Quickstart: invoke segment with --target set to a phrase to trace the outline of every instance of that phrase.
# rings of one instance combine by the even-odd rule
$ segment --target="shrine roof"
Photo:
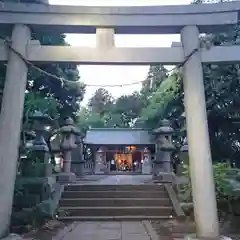
[[[85,143],[91,145],[147,145],[154,144],[153,137],[151,133],[150,129],[135,128],[93,128],[89,130],[88,130],[86,134],[86,136],[84,140]]]

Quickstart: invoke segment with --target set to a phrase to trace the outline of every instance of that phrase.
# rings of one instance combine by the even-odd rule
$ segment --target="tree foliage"
[[[94,94],[90,100],[89,101],[89,105],[88,103],[89,108],[91,111],[99,114],[103,117],[107,112],[111,106],[113,102],[113,98],[109,92],[105,89],[103,88],[99,88]]]
[[[85,91],[85,86],[82,84],[78,84],[75,82],[79,80],[79,73],[76,64],[59,63],[55,63],[51,64],[49,63],[38,66],[43,70],[59,77],[58,80],[33,68],[29,68],[28,75],[28,81],[26,89],[25,113],[28,113],[30,109],[33,110],[34,106],[37,108],[35,109],[44,108],[44,112],[48,112],[51,116],[55,118],[57,117],[60,122],[67,116],[75,117],[75,116],[79,110],[79,105],[83,98]],[[68,45],[65,41],[65,35],[57,33],[45,34],[38,32],[32,32],[32,39],[39,40],[42,45]],[[6,66],[2,63],[0,66],[0,88],[3,89],[6,70]],[[41,3],[45,1],[40,0],[8,0],[11,1],[33,3]],[[61,81],[60,78],[64,78],[70,81],[67,83]],[[5,38],[10,36],[1,36]],[[54,105],[55,109],[53,112],[53,106]],[[46,103],[45,107],[42,106]],[[25,119],[27,118],[25,115]],[[50,108],[49,103],[51,106]]]
[[[181,91],[182,89],[182,80],[181,75],[177,72],[176,72],[165,78],[156,90],[151,93],[151,98],[147,98],[149,99],[148,105],[142,110],[141,115],[141,119],[145,121],[149,127],[153,128],[159,126],[159,122],[164,118],[168,118],[169,119],[174,120],[183,112],[182,97],[183,95]]]
[[[171,120],[172,125],[175,130],[176,134],[175,138],[177,143],[180,143],[186,135],[186,129],[183,116],[185,115],[184,104],[184,98],[183,77],[180,68],[170,73],[163,65],[151,65],[149,71],[140,91],[126,96],[124,95],[117,99],[113,99],[109,92],[99,89],[93,97],[84,121],[81,115],[81,121],[86,123],[85,130],[89,127],[123,127],[142,126],[150,128],[155,128],[159,126],[161,120],[165,118]],[[209,130],[212,154],[214,161],[221,161],[224,159],[228,159],[240,165],[239,159],[240,157],[240,146],[239,142],[240,136],[239,124],[240,120],[239,116],[240,108],[240,64],[224,64],[219,65],[213,64],[204,64],[203,68],[206,100]],[[227,32],[202,35],[200,37],[201,47],[209,49],[213,46],[230,45],[238,45],[240,42],[240,26],[235,26]],[[224,2],[220,0],[213,1],[195,0],[194,4]]]
[[[106,89],[100,88],[95,93],[90,100],[88,105],[86,108],[82,108],[78,116],[78,123],[81,129],[87,130],[90,127],[94,128],[99,127],[103,128],[110,127],[129,127],[134,125],[136,119],[138,119],[144,105],[144,102],[141,97],[141,93],[135,92],[130,95],[124,95],[117,99],[113,99],[111,95]]]
[[[239,89],[240,77],[239,64],[227,64],[223,65],[205,64],[203,66],[205,90],[208,118],[209,130],[213,160],[216,161],[220,161],[224,159],[229,159],[236,164],[240,164],[238,160],[240,156],[239,140],[240,136],[239,126],[240,98]],[[182,133],[183,124],[182,117],[184,114],[184,93],[182,81],[181,70],[178,70],[166,78],[160,85],[156,91],[151,93],[151,96],[147,107],[142,111],[141,116],[145,121],[149,127],[155,127],[161,119],[166,118],[170,119],[175,130],[179,130],[177,134],[183,133],[183,136],[187,135],[184,130]],[[200,37],[201,45],[208,48],[213,46],[228,45],[238,45],[240,42],[240,30],[239,26],[236,26],[227,32],[214,34],[210,34]],[[195,3],[200,3],[200,1],[196,1]]]
[[[215,185],[215,188],[216,198],[219,204],[223,203],[228,203],[228,201],[231,201],[230,197],[232,197],[232,199],[235,199],[234,193],[234,189],[233,187],[227,179],[228,177],[229,172],[233,171],[238,172],[238,170],[231,168],[228,164],[224,163],[218,163],[213,165],[213,173]],[[187,180],[184,184],[182,184],[180,191],[182,194],[183,199],[181,200],[188,202],[192,202],[192,189],[190,181],[190,171],[189,166],[185,165],[184,168],[185,169],[183,173]]]

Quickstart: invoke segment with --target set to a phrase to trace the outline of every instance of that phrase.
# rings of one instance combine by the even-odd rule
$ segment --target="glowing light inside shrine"
[[[136,146],[128,146],[125,148],[129,151],[135,151],[136,150]]]

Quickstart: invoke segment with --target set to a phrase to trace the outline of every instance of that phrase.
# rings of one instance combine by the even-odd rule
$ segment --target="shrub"
[[[231,211],[231,207],[232,203],[236,201],[238,197],[234,195],[234,190],[233,186],[228,180],[229,176],[232,176],[233,173],[237,174],[240,170],[230,167],[228,164],[224,163],[218,163],[213,165],[213,173],[215,185],[215,189],[217,202],[219,210],[222,211],[227,212]],[[192,202],[192,191],[190,179],[190,175],[189,166],[185,165],[184,168],[183,174],[185,178],[186,182],[183,183],[180,187],[180,198],[185,202]],[[203,177],[203,182],[204,180],[204,175]]]

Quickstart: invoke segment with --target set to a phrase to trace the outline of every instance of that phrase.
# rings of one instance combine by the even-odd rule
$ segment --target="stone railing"
[[[92,162],[85,162],[84,165],[84,173],[87,174],[94,174],[94,163]]]
[[[174,189],[173,188],[172,184],[164,184],[164,186],[172,203],[176,216],[179,220],[184,220],[185,218],[186,217],[184,212],[181,206],[180,201],[179,201],[176,193]]]

